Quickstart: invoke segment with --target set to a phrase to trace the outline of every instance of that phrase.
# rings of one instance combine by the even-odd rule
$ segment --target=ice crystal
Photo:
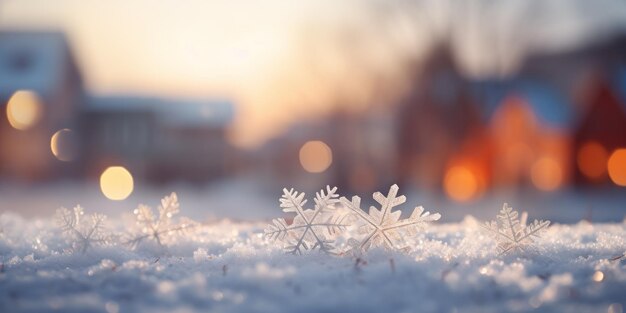
[[[57,222],[68,242],[72,245],[72,250],[84,253],[95,244],[105,244],[109,242],[111,238],[105,231],[105,224],[106,216],[101,214],[96,213],[89,215],[85,215],[83,208],[77,205],[72,211],[65,208],[61,208],[57,210]]]
[[[336,235],[338,231],[345,229],[348,225],[346,221],[346,215],[338,213],[335,206],[339,201],[336,193],[337,187],[331,189],[328,185],[325,192],[323,189],[317,193],[314,200],[315,204],[313,209],[303,209],[306,203],[305,194],[292,190],[283,189],[283,195],[280,200],[280,206],[284,212],[291,213],[296,213],[292,223],[288,224],[283,218],[274,219],[272,224],[268,225],[264,234],[266,238],[283,242],[287,251],[294,254],[302,254],[304,249],[304,251],[317,249],[329,253],[334,253],[335,248],[332,237]]]
[[[180,207],[176,193],[171,193],[171,195],[165,197],[161,200],[161,204],[158,208],[158,217],[156,217],[151,208],[145,205],[141,204],[133,212],[136,216],[136,224],[140,227],[140,232],[131,236],[131,237],[126,243],[133,247],[135,247],[145,239],[153,239],[158,245],[162,246],[171,241],[173,235],[196,225],[191,220],[179,221],[177,224],[173,219],[174,215],[178,214]]]
[[[408,246],[405,240],[405,236],[414,236],[425,227],[427,223],[440,219],[441,215],[438,213],[432,214],[425,212],[422,206],[415,207],[410,217],[400,220],[401,210],[392,211],[394,207],[404,203],[406,199],[404,195],[397,196],[399,188],[394,184],[390,189],[388,195],[385,196],[379,192],[373,193],[373,197],[381,206],[380,210],[372,206],[367,213],[361,209],[361,201],[360,197],[354,196],[351,201],[344,197],[340,199],[341,203],[353,213],[361,222],[358,228],[360,237],[349,241],[353,251],[366,251],[371,248],[378,246],[382,246],[392,249],[404,249]]]
[[[521,221],[517,211],[515,211],[505,202],[503,207],[497,217],[497,221],[486,222],[482,227],[490,232],[495,237],[497,244],[496,248],[500,256],[512,251],[524,251],[534,243],[535,239],[540,238],[540,233],[549,227],[550,221],[542,221],[535,220],[530,225],[526,225],[526,214],[523,212]]]

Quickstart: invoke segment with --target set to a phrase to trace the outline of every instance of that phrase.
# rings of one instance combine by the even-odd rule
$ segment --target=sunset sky
[[[239,145],[252,146],[277,133],[299,117],[319,114],[340,103],[368,103],[377,95],[381,80],[389,84],[385,89],[402,89],[406,60],[418,59],[444,30],[448,31],[465,71],[475,75],[511,73],[518,66],[524,53],[530,48],[543,47],[547,50],[576,45],[583,37],[592,37],[598,29],[626,25],[624,1],[605,0],[602,8],[569,5],[586,1],[551,1],[542,7],[543,15],[533,13],[531,4],[539,1],[509,1],[504,5],[488,4],[484,1],[468,1],[454,7],[444,1],[417,1],[409,6],[406,1],[307,0],[297,1],[269,0],[261,1],[233,0],[0,0],[0,29],[57,29],[66,31],[90,91],[97,94],[123,93],[192,98],[229,97],[238,103],[233,140]]]
[[[296,4],[286,1],[218,1],[188,0],[184,1],[122,0],[101,1],[97,0],[18,0],[14,1],[0,1],[0,28],[5,29],[23,28],[34,29],[57,29],[66,31],[90,91],[97,94],[116,93],[144,94],[171,97],[190,97],[194,98],[231,97],[239,104],[238,112],[249,115],[248,111],[258,111],[252,98],[258,98],[262,88],[288,58],[293,44],[293,30],[298,28],[299,21],[306,19],[305,12],[315,11],[311,0]],[[240,136],[244,145],[257,139],[245,134]],[[259,127],[267,128],[262,117],[245,123],[259,123]],[[264,111],[271,111],[274,107],[264,105]]]

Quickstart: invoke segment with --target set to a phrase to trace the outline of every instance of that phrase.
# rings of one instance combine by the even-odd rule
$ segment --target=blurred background
[[[482,218],[493,217],[504,201],[539,218],[551,218],[557,221],[622,221],[626,212],[626,3],[622,0],[477,0],[455,1],[393,0],[303,1],[183,0],[0,0],[0,212],[10,211],[29,216],[47,216],[58,207],[80,203],[90,211],[127,212],[140,202],[156,205],[162,195],[178,191],[184,214],[197,218],[222,217],[254,219],[278,215],[278,197],[283,186],[313,193],[327,184],[338,186],[343,195],[357,194],[367,200],[375,190],[385,191],[397,182],[411,205],[422,204],[454,222],[469,214]]]

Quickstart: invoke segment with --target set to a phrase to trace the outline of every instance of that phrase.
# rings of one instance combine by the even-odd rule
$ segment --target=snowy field
[[[610,222],[553,223],[534,244],[531,250],[498,256],[495,241],[480,226],[486,219],[494,219],[502,204],[483,211],[475,218],[468,214],[460,218],[452,211],[453,219],[447,219],[446,210],[437,209],[444,216],[411,239],[411,251],[399,252],[375,248],[357,257],[353,255],[333,256],[315,251],[301,255],[287,255],[278,243],[269,241],[261,236],[271,217],[287,216],[278,209],[277,197],[260,203],[269,209],[246,215],[243,211],[220,212],[203,215],[193,208],[188,215],[186,204],[201,206],[197,199],[186,200],[184,191],[179,193],[182,216],[190,216],[200,223],[194,227],[172,234],[160,245],[150,237],[131,247],[121,236],[100,243],[96,242],[82,253],[80,245],[60,227],[52,212],[33,214],[4,209],[0,216],[0,312],[341,312],[623,312],[626,305],[626,224],[620,211],[611,210]],[[94,212],[107,213],[107,232],[126,235],[135,225],[132,208],[116,211],[96,210],[84,204],[86,216]],[[160,196],[140,202],[156,207]],[[238,199],[240,205],[253,205],[254,199]],[[404,209],[420,202],[409,197]],[[88,195],[76,194],[75,201],[88,200]],[[531,219],[548,218],[529,211]],[[584,214],[584,209],[573,208],[575,214]]]
[[[152,244],[141,245],[135,250],[117,246],[95,247],[84,254],[70,252],[58,229],[48,220],[25,220],[9,213],[0,217],[3,232],[0,238],[0,312],[250,312],[503,312],[507,311],[570,312],[621,312],[626,302],[626,260],[617,258],[626,251],[626,225],[622,223],[594,225],[584,222],[573,225],[553,225],[537,244],[541,252],[527,255],[515,254],[497,258],[492,240],[481,233],[477,221],[470,216],[460,223],[432,225],[424,234],[415,250],[407,254],[374,249],[361,258],[328,256],[317,252],[301,256],[285,255],[280,248],[259,237],[264,224],[220,222],[201,226],[191,235],[163,250]]]

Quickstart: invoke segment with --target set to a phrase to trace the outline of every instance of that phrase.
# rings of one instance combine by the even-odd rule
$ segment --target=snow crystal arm
[[[303,206],[307,203],[307,200],[303,198],[305,197],[305,193],[299,193],[292,188],[290,191],[285,188],[283,190],[283,195],[280,200],[280,207],[283,208],[283,212],[295,212],[299,215],[303,217],[308,224],[309,220],[305,217]]]
[[[500,256],[501,256],[507,253],[515,248],[517,246],[509,242],[504,242],[506,243],[501,243],[497,245],[497,248],[499,251],[497,255]]]
[[[441,217],[442,216],[438,213],[431,214],[429,211],[424,212],[424,208],[421,206],[417,206],[414,210],[410,217],[410,219],[420,220],[420,221],[425,222],[438,221]]]
[[[161,222],[169,219],[179,212],[180,205],[179,205],[176,193],[172,192],[169,196],[164,197],[161,201],[161,205],[159,208],[159,222]]]
[[[437,213],[431,215],[429,211],[424,213],[423,214],[424,208],[420,206],[415,208],[409,219],[403,220],[383,229],[388,230],[397,229],[410,226],[420,226],[427,222],[436,221],[440,219],[441,215]]]
[[[156,223],[154,215],[151,208],[145,205],[141,204],[134,211],[134,213],[137,217],[137,223],[142,225],[145,228],[153,230],[151,231],[156,231],[155,227],[157,226]]]
[[[150,234],[146,234],[138,236],[137,236],[122,242],[122,245],[125,245],[132,249],[136,248],[143,240],[151,236]]]
[[[506,230],[510,231],[512,240],[519,243],[518,235],[519,235],[516,229],[516,226],[519,225],[518,214],[515,210],[514,212],[511,207],[509,207],[507,203],[504,203],[503,207],[501,211],[501,215],[498,216],[503,222],[506,227]]]
[[[264,234],[265,237],[271,240],[282,240],[288,233],[291,230],[306,228],[308,225],[287,225],[286,221],[283,218],[273,219],[272,223],[265,229]]]
[[[57,221],[60,227],[65,231],[70,231],[75,229],[76,224],[76,220],[73,212],[71,212],[67,209],[65,208],[61,208],[57,210]]]
[[[373,197],[381,206],[381,214],[379,223],[383,223],[386,219],[386,216],[391,212],[392,208],[398,206],[406,201],[406,197],[402,195],[396,198],[399,188],[396,183],[391,186],[387,196],[383,196],[382,193],[378,192],[374,193]]]
[[[523,230],[523,235],[518,238],[520,242],[532,236],[535,237],[539,237],[538,234],[549,226],[550,222],[551,221],[543,221],[545,220],[540,221],[534,220],[534,222]]]
[[[326,227],[329,233],[333,234],[344,229],[348,227],[350,225],[345,221],[348,217],[348,215],[343,214],[345,215],[331,215],[325,222],[321,223],[315,223],[311,225],[313,226],[317,226]]]
[[[333,205],[340,201],[336,198],[339,196],[335,194],[337,187],[332,188],[331,190],[330,186],[326,186],[327,191],[325,194],[323,189],[315,194],[317,195],[314,200],[315,204],[313,216],[309,219],[309,223],[313,223],[319,215],[325,212]],[[305,217],[305,221],[307,216],[302,216]]]
[[[504,232],[500,230],[499,225],[495,222],[491,221],[493,222],[487,222],[481,225],[482,228],[492,233],[496,236],[497,240],[500,237],[504,237],[505,239],[510,241],[514,241],[514,239]]]
[[[182,231],[187,229],[192,228],[197,226],[197,224],[181,224],[181,225],[174,227],[164,229],[156,230],[152,227],[152,232],[135,236],[121,243],[132,248],[134,248],[145,239],[149,238],[153,238],[159,245],[163,245],[161,241],[161,236],[168,233]]]
[[[101,214],[94,214],[91,216],[92,220],[92,224],[89,231],[85,237],[88,240],[92,239],[95,236],[99,235],[99,233],[101,233],[106,216],[105,216]]]
[[[377,225],[375,221],[364,211],[360,208],[361,198],[357,196],[353,196],[351,200],[346,199],[348,198],[342,197],[340,199],[341,203],[353,213],[359,216],[362,220],[375,227]]]
[[[71,211],[65,208],[57,209],[57,216],[58,224],[65,234],[75,237],[76,240],[80,240],[84,239],[84,237],[80,230],[77,228],[80,222],[80,217],[83,213],[83,207],[77,206]]]
[[[326,186],[326,194],[323,189],[316,193],[315,202],[315,208],[321,212],[325,211],[335,204],[339,202],[338,196],[336,193],[337,187],[330,188],[330,186]]]

